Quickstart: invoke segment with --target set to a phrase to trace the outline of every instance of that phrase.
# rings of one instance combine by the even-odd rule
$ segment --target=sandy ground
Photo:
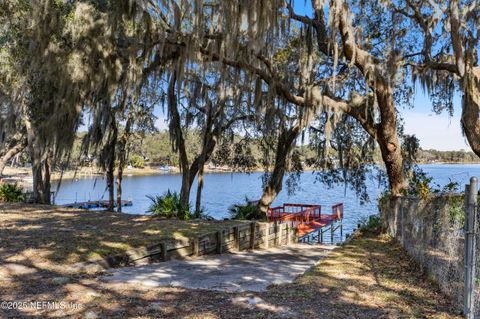
[[[298,251],[299,256],[288,257],[275,251],[246,253],[233,256],[212,256],[166,265],[151,265],[144,268],[118,269],[126,276],[115,281],[104,273],[81,273],[68,271],[68,265],[93,257],[119,251],[167,236],[187,237],[219,226],[215,223],[180,223],[111,214],[98,214],[77,210],[55,208],[47,206],[13,205],[0,204],[0,318],[252,318],[392,318],[459,318],[459,305],[455,305],[439,291],[438,286],[430,281],[399,245],[388,236],[369,234],[358,237],[346,245],[331,251],[322,259],[323,250],[314,248],[308,252]],[[186,278],[194,275],[198,276],[197,289],[186,288],[173,282],[175,278]],[[207,284],[202,277],[215,279]],[[257,278],[265,282],[251,285]],[[171,279],[164,283],[162,277]],[[319,258],[320,262],[311,267]],[[229,284],[223,287],[219,283]]]
[[[170,318],[289,318],[330,319],[357,318],[361,319],[384,318],[388,319],[407,318],[462,318],[458,313],[458,307],[454,307],[445,296],[439,293],[438,287],[427,279],[398,244],[385,237],[369,236],[357,238],[347,245],[334,250],[304,274],[299,276],[292,283],[272,284],[264,291],[230,292],[206,289],[194,289],[166,286],[149,286],[133,282],[109,282],[94,276],[65,276],[53,271],[46,271],[33,267],[23,267],[23,272],[16,274],[10,281],[0,280],[0,301],[6,301],[5,307],[0,307],[0,318]],[[64,307],[49,307],[36,302],[61,302]],[[13,307],[13,302],[21,303],[22,307]],[[177,268],[177,272],[188,271]],[[22,266],[16,262],[19,271]],[[259,272],[263,266],[257,265]]]
[[[192,260],[177,260],[137,267],[128,267],[109,271],[107,276],[100,279],[113,283],[127,283],[152,287],[168,286],[195,289],[203,289],[230,292],[252,291],[257,292],[265,291],[269,285],[276,285],[290,283],[298,276],[302,274],[315,264],[336,246],[298,244],[287,247],[219,255],[212,255]]]
[[[67,271],[68,265],[95,260],[111,255],[124,253],[130,250],[154,245],[166,240],[187,240],[192,237],[213,232],[241,223],[241,221],[210,221],[198,220],[184,221],[146,216],[99,211],[89,211],[62,207],[58,206],[0,203],[0,277],[2,273],[2,263],[19,263],[25,266],[32,265],[38,268],[58,271],[62,273]]]

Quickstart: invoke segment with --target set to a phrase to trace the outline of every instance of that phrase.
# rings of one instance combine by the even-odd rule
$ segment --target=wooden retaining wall
[[[131,250],[121,254],[107,257],[96,263],[103,268],[107,268],[164,261],[175,258],[195,257],[210,254],[216,254],[253,249],[267,249],[271,247],[288,245],[297,241],[296,230],[287,224],[280,224],[276,222],[253,222],[249,223],[244,223],[229,227],[219,231],[206,234],[185,240],[165,240],[147,247]]]

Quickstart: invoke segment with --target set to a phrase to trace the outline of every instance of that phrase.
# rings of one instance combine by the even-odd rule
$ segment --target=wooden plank
[[[238,252],[240,249],[240,231],[239,226],[235,226],[237,227],[234,227],[235,239],[235,247]]]
[[[256,228],[256,223],[254,222],[253,221],[250,225],[250,242],[249,249],[254,249],[255,247]]]
[[[287,246],[291,244],[291,230],[289,225],[287,223],[286,226],[287,224],[286,229],[287,245]]]
[[[216,248],[217,246],[217,254],[221,254],[222,253],[223,243],[222,245],[223,239],[223,231],[217,231],[216,235],[217,243]]]
[[[278,246],[281,246],[283,243],[283,225],[285,224],[279,224],[278,231]]]
[[[161,254],[162,258],[163,261],[167,261],[168,260],[167,247],[165,242],[161,242],[163,243],[160,243]]]
[[[171,250],[168,250],[168,258],[181,258],[189,256],[191,256],[193,252],[192,253],[192,249],[191,245],[188,246]]]
[[[197,257],[201,254],[199,254],[200,249],[200,245],[199,238],[197,237],[195,238],[194,238],[192,242],[193,248],[192,247],[193,253],[193,255]]]

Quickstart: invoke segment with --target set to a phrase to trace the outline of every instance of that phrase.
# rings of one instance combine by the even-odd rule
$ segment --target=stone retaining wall
[[[220,231],[209,233],[185,240],[164,240],[148,246],[128,251],[124,253],[108,257],[93,263],[105,269],[108,268],[164,261],[173,258],[195,257],[204,255],[245,250],[250,249],[267,249],[270,247],[287,245],[297,241],[295,229],[291,228],[288,224],[284,224],[261,222],[253,222],[249,223],[240,223],[235,226],[228,227]],[[88,266],[92,266],[91,262]]]

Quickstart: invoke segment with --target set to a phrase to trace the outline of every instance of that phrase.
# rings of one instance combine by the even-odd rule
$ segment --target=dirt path
[[[111,270],[102,280],[112,283],[126,283],[154,287],[166,286],[234,292],[250,291],[255,292],[265,291],[269,285],[290,283],[297,277],[316,264],[319,260],[327,255],[335,246],[298,244],[287,247],[276,248],[246,252],[218,255],[203,256],[202,258],[183,260],[174,260],[166,262],[138,267],[129,267]]]

